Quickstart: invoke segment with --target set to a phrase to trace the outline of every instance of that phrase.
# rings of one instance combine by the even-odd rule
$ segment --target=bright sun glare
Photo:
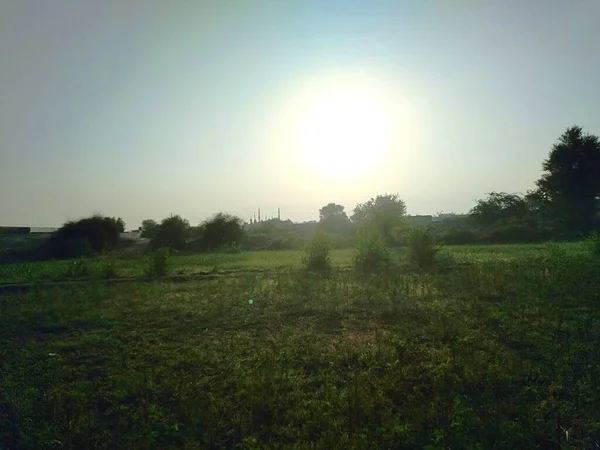
[[[374,166],[381,163],[385,154],[394,144],[394,129],[398,119],[398,105],[394,105],[391,91],[371,78],[335,74],[328,76],[316,77],[296,87],[295,95],[282,119],[285,149],[293,151],[294,164],[300,164],[309,173],[315,176],[334,176],[349,179],[360,173],[364,174],[374,170]]]
[[[308,163],[324,171],[351,174],[366,166],[370,166],[379,159],[389,140],[389,120],[380,104],[373,98],[351,91],[326,94],[307,109],[299,125],[297,139],[298,149]]]

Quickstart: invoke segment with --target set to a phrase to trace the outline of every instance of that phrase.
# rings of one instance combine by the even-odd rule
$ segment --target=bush
[[[168,274],[168,268],[169,248],[163,247],[153,252],[150,256],[148,260],[148,264],[145,271],[146,276],[154,278],[163,277]]]
[[[247,233],[244,238],[243,243],[243,248],[246,250],[302,250],[304,247],[304,242],[302,238],[292,233],[279,233],[275,236],[265,233]]]
[[[201,236],[201,241],[205,249],[209,250],[213,250],[240,244],[244,236],[243,221],[237,217],[222,213],[218,213],[213,217],[202,224],[199,228],[199,233]]]
[[[454,228],[450,228],[440,233],[438,237],[439,241],[445,244],[452,245],[462,245],[467,244],[476,243],[478,238],[477,234],[473,231],[468,229]]]
[[[76,279],[81,278],[86,278],[92,275],[92,271],[90,265],[87,259],[81,258],[76,260],[70,261],[67,266],[64,273],[64,278],[72,278]]]
[[[316,231],[305,249],[305,253],[302,260],[304,267],[310,272],[315,272],[324,275],[328,275],[332,270],[329,254],[331,250],[332,246],[330,237],[324,232]]]
[[[356,252],[354,256],[354,268],[360,273],[364,275],[377,273],[389,267],[391,260],[391,255],[382,236],[378,232],[364,228],[357,233],[356,248]]]
[[[409,247],[408,251],[409,259],[418,269],[430,269],[436,264],[436,257],[440,249],[437,245],[435,238],[429,230],[419,229],[413,229],[409,235],[408,241]]]
[[[533,227],[526,223],[522,223],[513,221],[512,222],[500,223],[483,233],[483,240],[490,243],[515,243],[538,242],[544,241],[549,237],[545,231]]]
[[[350,248],[354,246],[355,241],[354,237],[348,235],[338,234],[331,234],[332,244],[333,249],[341,249]]]
[[[100,271],[100,276],[104,279],[111,279],[117,277],[117,272],[116,261],[114,257],[110,256],[103,256],[101,260]]]
[[[155,237],[159,230],[160,226],[157,222],[151,219],[147,219],[142,221],[141,232],[140,237],[147,238],[151,239]]]
[[[119,242],[120,236],[120,226],[115,220],[98,215],[76,221],[70,221],[66,223],[58,230],[54,234],[44,245],[41,252],[44,257],[61,259],[87,257],[98,253],[116,248]]]
[[[47,242],[43,243],[41,249],[36,253],[37,259],[59,259],[82,258],[94,257],[95,252],[89,240],[81,238],[59,238],[53,235]]]
[[[591,234],[586,241],[587,248],[591,256],[595,258],[600,260],[600,233],[596,231]]]
[[[176,250],[181,250],[185,248],[187,239],[190,234],[190,226],[188,221],[177,215],[166,218],[162,221],[157,232],[152,239],[151,244],[152,249],[157,250],[163,247],[165,247]]]
[[[243,252],[242,246],[239,244],[232,244],[224,247],[220,249],[220,252],[228,254],[238,254]]]

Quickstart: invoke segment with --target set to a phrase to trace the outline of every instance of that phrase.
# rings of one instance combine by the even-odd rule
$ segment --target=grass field
[[[600,446],[600,266],[576,243],[547,251],[543,246],[449,247],[456,261],[468,261],[442,273],[389,273],[367,278],[342,271],[325,280],[299,271],[300,252],[281,252],[173,257],[174,270],[272,268],[277,275],[268,278],[249,272],[242,276],[175,284],[162,281],[109,286],[98,282],[57,289],[36,290],[0,297],[0,447],[76,449],[225,448],[255,449],[272,448],[401,448],[434,449],[543,448],[584,449]],[[334,252],[333,261],[338,267],[350,264],[351,251]],[[49,263],[30,280],[42,279],[60,268],[60,263]],[[122,273],[138,273],[139,261],[118,261]]]
[[[270,269],[276,270],[301,267],[302,251],[253,251],[255,252],[202,254],[175,256],[170,257],[170,265],[172,274],[186,275],[201,272],[225,270]],[[79,274],[83,276],[98,275],[102,272],[103,259],[85,261],[87,271],[73,271],[74,261],[55,261],[9,264],[0,264],[0,283],[25,283],[43,281],[52,281],[75,277]],[[444,251],[453,257],[456,262],[478,262],[521,259],[527,257],[533,257],[544,252],[545,244],[528,244],[524,245],[489,245],[467,246],[447,246]],[[147,263],[143,258],[114,259],[117,276],[129,277],[143,275]],[[332,263],[335,267],[350,267],[354,250],[350,249],[333,250],[331,257]],[[584,251],[582,243],[570,243],[560,245],[568,254],[577,254]],[[394,257],[401,261],[405,256],[406,249],[397,249]],[[75,264],[81,264],[78,260]]]

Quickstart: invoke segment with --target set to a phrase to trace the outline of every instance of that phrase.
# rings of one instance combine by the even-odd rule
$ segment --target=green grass
[[[408,274],[359,278],[349,273],[338,273],[327,279],[308,276],[292,267],[268,278],[258,274],[176,284],[161,282],[109,286],[96,284],[2,296],[0,300],[0,447],[81,449],[216,448],[262,449],[267,448],[403,448],[436,449],[592,448],[600,442],[600,266],[569,247],[543,260],[529,258],[545,251],[539,248],[518,259],[517,247],[496,247],[492,258],[482,249],[472,265],[458,266],[451,272],[424,275]],[[224,268],[258,267],[268,253],[221,255]],[[263,267],[297,265],[294,252],[277,252]],[[180,257],[181,267],[196,266],[199,257]],[[458,259],[473,249],[455,249]],[[338,267],[348,255],[337,253]]]
[[[258,251],[238,253],[218,253],[171,256],[169,262],[171,275],[187,275],[202,272],[232,270],[300,268],[302,263],[303,251]],[[524,257],[531,257],[542,254],[547,244],[522,244],[514,245],[446,246],[444,252],[451,255],[455,261],[465,263],[520,259]],[[23,283],[45,281],[53,281],[65,279],[73,263],[72,261],[48,261],[43,262],[8,264],[0,264],[0,283]],[[116,274],[121,277],[143,276],[147,263],[143,257],[133,259],[115,259]],[[349,267],[352,263],[354,249],[343,249],[331,251],[331,262],[334,267]],[[570,254],[579,254],[585,252],[585,245],[581,243],[559,244]],[[93,259],[86,262],[93,276],[101,276],[102,261]],[[407,250],[403,248],[394,251],[395,260],[405,259]]]

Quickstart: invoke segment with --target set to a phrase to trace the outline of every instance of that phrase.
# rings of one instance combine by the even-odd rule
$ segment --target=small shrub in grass
[[[85,278],[91,276],[92,272],[89,262],[83,258],[78,258],[80,259],[70,260],[68,263],[64,273],[64,278]]]
[[[332,269],[330,259],[330,252],[332,248],[331,238],[325,232],[318,231],[313,235],[305,249],[305,253],[302,259],[302,262],[305,268],[310,272],[318,273],[324,275],[328,275]]]
[[[356,243],[356,252],[354,256],[354,268],[361,274],[366,275],[380,272],[389,267],[391,260],[391,255],[382,236],[375,231],[365,228],[358,231]]]
[[[559,266],[566,261],[567,255],[566,250],[563,244],[556,242],[552,242],[552,241],[545,244],[544,253],[544,259],[547,265]]]
[[[102,256],[100,263],[100,277],[104,279],[111,279],[117,277],[117,272],[116,261],[113,256]]]
[[[169,248],[163,247],[151,253],[151,254],[148,260],[148,265],[145,271],[146,276],[153,277],[165,277],[168,273],[168,268]]]
[[[595,231],[588,238],[586,242],[588,250],[591,256],[595,259],[600,260],[600,232]]]
[[[421,229],[415,229],[410,232],[408,239],[408,253],[409,259],[417,268],[422,270],[431,269],[436,263],[438,253],[440,249],[436,242],[434,235],[429,230]]]
[[[242,253],[243,250],[241,244],[237,243],[233,243],[235,244],[232,244],[222,248],[221,251],[222,253],[231,254],[235,254]]]

